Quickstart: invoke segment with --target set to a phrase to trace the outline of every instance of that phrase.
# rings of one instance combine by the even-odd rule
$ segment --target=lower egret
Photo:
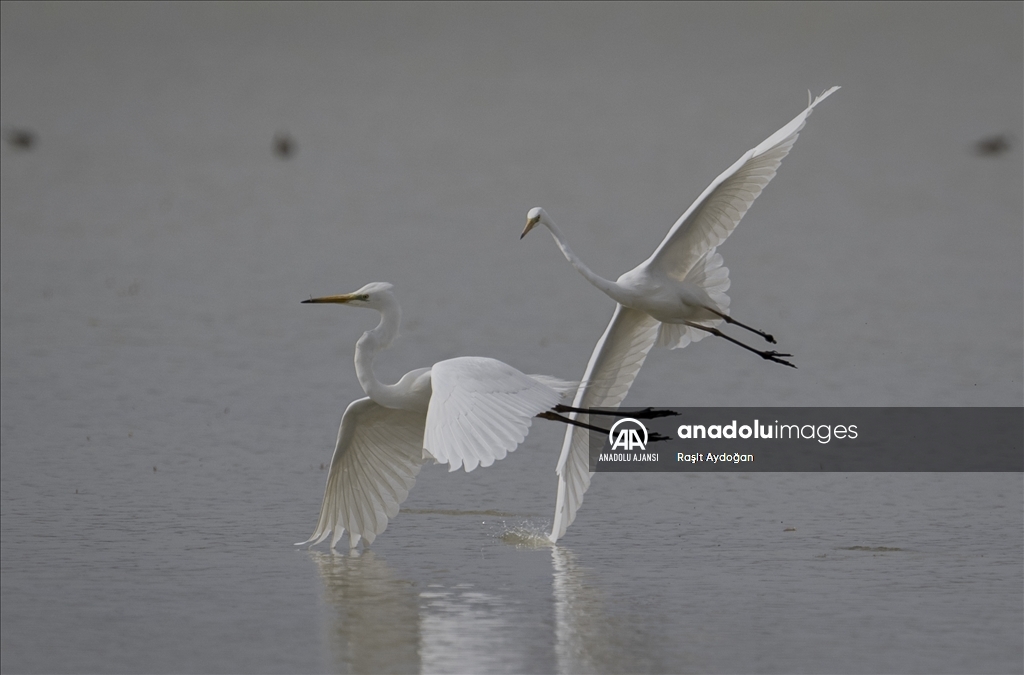
[[[389,518],[395,518],[423,463],[432,459],[449,465],[452,472],[463,466],[467,472],[503,458],[523,441],[535,416],[607,432],[584,422],[567,419],[558,413],[577,410],[560,404],[579,384],[543,375],[527,375],[498,360],[481,357],[452,358],[408,373],[395,384],[381,383],[372,370],[375,355],[390,345],[399,330],[401,312],[390,283],[371,283],[351,294],[308,299],[305,303],[331,303],[376,309],[382,317],[378,326],[362,335],[355,348],[355,372],[367,396],[350,403],[343,415],[316,529],[310,539],[297,545],[318,544],[333,533],[332,549],[347,529],[351,549],[357,546],[361,538],[369,544],[386,528]],[[664,411],[645,411],[649,417],[661,416]]]

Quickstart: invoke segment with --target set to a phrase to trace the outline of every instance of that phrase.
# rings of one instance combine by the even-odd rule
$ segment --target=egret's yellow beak
[[[540,220],[540,215],[538,215],[528,219],[525,228],[522,233],[520,239],[526,236],[526,235]]]
[[[356,293],[349,294],[329,296],[316,298],[312,298],[302,301],[302,303],[322,303],[345,304],[359,297]]]

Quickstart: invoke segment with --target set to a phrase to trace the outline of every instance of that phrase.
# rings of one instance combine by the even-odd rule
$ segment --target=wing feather
[[[728,270],[715,250],[733,231],[757,197],[774,176],[783,159],[790,151],[813,108],[840,87],[833,87],[811,101],[806,109],[760,144],[746,153],[713,181],[679,219],[653,254],[634,271],[644,270],[695,283],[705,289],[722,310],[727,310],[729,300],[725,292],[729,287]],[[701,337],[687,327],[663,326],[647,314],[619,306],[592,355],[573,407],[617,407],[624,398],[658,335],[663,345],[679,348]],[[557,467],[558,481],[555,514],[550,540],[557,541],[573,521],[590,481],[588,431],[570,426],[567,430]],[[582,413],[577,419],[589,421],[588,416]]]
[[[595,348],[573,403],[573,407],[588,408],[598,407],[615,408],[623,401],[657,337],[660,322],[641,311],[617,305],[612,318]],[[589,459],[589,431],[575,426],[568,426],[557,466],[558,483],[554,521],[549,539],[554,542],[562,536],[573,521],[590,482]],[[581,421],[589,423],[589,414],[572,415]]]
[[[782,160],[790,151],[813,108],[840,87],[833,87],[814,99],[806,109],[760,144],[746,153],[741,158],[715,179],[677,221],[651,257],[641,265],[660,271],[682,281],[698,261],[712,248],[719,246],[733,231],[762,190],[775,175]]]
[[[366,397],[351,403],[343,415],[316,529],[310,539],[298,545],[315,545],[334,533],[332,548],[347,529],[353,547],[362,537],[369,544],[386,528],[389,518],[395,517],[413,485],[423,462],[422,440],[426,414],[386,408]]]
[[[449,463],[451,472],[463,466],[468,473],[478,466],[489,466],[514,450],[525,438],[535,415],[550,409],[559,402],[561,395],[556,389],[497,360],[480,357],[461,357],[440,362],[434,365],[431,372],[432,395],[427,414],[423,445],[440,463]]]

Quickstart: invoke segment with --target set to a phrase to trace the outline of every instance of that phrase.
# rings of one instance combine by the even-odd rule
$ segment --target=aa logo
[[[634,418],[622,418],[615,423],[608,432],[608,437],[611,444],[611,450],[644,451],[648,440],[648,432],[644,424]]]

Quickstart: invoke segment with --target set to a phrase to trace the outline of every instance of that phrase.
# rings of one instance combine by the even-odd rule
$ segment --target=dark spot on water
[[[783,530],[785,532],[791,532],[796,531],[796,528],[790,527],[788,527]]]
[[[975,154],[979,156],[992,157],[1001,155],[1009,151],[1011,147],[1011,143],[1007,134],[995,134],[978,140],[975,144]]]
[[[851,547],[841,547],[836,550],[864,551],[877,552],[891,552],[902,551],[903,549],[892,547],[878,547],[856,546]]]
[[[274,136],[273,145],[274,153],[279,157],[283,159],[288,159],[297,153],[297,144],[293,138],[288,134],[283,132],[279,132]]]
[[[13,129],[4,134],[9,145],[16,150],[25,151],[31,150],[37,143],[37,136],[33,131],[26,129]]]

